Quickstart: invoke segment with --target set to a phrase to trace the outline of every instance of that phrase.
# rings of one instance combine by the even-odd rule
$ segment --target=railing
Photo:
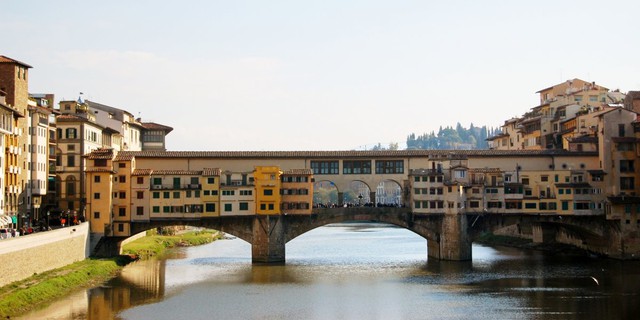
[[[201,188],[201,184],[182,184],[178,185],[174,184],[152,184],[151,186],[151,190],[200,190]]]

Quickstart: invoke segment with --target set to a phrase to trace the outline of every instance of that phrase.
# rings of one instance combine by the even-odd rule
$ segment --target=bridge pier
[[[456,214],[445,214],[442,219],[441,230],[436,241],[430,240],[427,241],[428,251],[428,257],[441,260],[460,261],[472,260],[471,239],[467,231],[467,216]]]
[[[264,215],[266,216],[256,216],[253,222],[252,263],[276,263],[285,261],[285,234],[283,224],[283,219],[280,215],[270,216]]]

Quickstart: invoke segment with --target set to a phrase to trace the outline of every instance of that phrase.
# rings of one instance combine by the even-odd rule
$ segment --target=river
[[[45,308],[25,315],[25,319],[326,319],[636,319],[640,311],[640,261],[628,262],[551,254],[542,252],[500,247],[473,246],[473,260],[466,262],[448,262],[426,259],[426,240],[406,230],[385,225],[360,223],[332,225],[313,230],[288,243],[286,247],[287,262],[282,265],[252,265],[250,245],[239,239],[221,240],[204,246],[175,249],[167,259],[135,262],[126,267],[120,276],[99,287],[80,291]]]

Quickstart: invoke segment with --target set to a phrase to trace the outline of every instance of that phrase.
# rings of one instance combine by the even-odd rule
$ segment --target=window
[[[118,167],[121,168],[126,168],[126,163],[122,162],[118,164]]]
[[[144,214],[144,207],[140,206],[137,206],[136,209],[136,215],[139,215],[140,216]]]
[[[623,190],[633,190],[634,188],[634,177],[620,177],[620,189]]]
[[[260,210],[266,210],[266,204],[262,203],[260,205]]]
[[[634,160],[620,160],[620,172],[633,172],[635,171],[634,166]]]
[[[125,183],[126,181],[126,176],[122,175],[120,176],[119,177],[119,182],[121,183]]]
[[[234,190],[222,190],[222,196],[232,196],[236,193],[235,192]]]
[[[118,215],[121,217],[126,216],[126,208],[124,207],[119,207],[118,210]]]
[[[73,155],[68,155],[67,158],[67,165],[70,167],[74,167],[75,165],[75,156]]]
[[[126,192],[122,191],[120,192],[119,193],[119,198],[124,199],[126,199]]]
[[[154,199],[159,199],[160,197],[160,192],[154,192],[153,191],[152,196]]]
[[[119,232],[123,232],[124,230],[124,224],[120,223],[118,225],[118,230]]]
[[[65,130],[66,138],[69,139],[76,139],[77,137],[77,132],[75,128],[68,128]]]
[[[240,190],[239,193],[242,196],[251,196],[252,194],[252,190]]]
[[[100,176],[96,176],[98,175],[94,176],[94,181],[95,183],[99,183],[100,181]]]
[[[547,182],[548,180],[548,176],[544,175],[542,176],[541,177],[541,181],[543,182]]]
[[[144,177],[137,177],[136,181],[138,185],[139,184],[143,184],[144,182]]]
[[[454,170],[454,177],[460,179],[465,178],[466,174],[466,171],[462,170]]]
[[[273,194],[273,190],[271,189],[264,189],[263,191],[263,195],[268,196],[272,196]]]
[[[404,160],[376,160],[376,174],[400,174],[404,173]]]
[[[175,199],[179,199],[180,197],[180,193],[179,191],[175,191],[174,193],[173,191],[173,198]]]
[[[171,211],[171,206],[163,206],[163,213],[170,213]]]
[[[164,191],[163,194],[163,198],[165,199],[169,199],[170,197],[170,192],[166,191]]]
[[[152,177],[152,185],[154,185],[161,186],[162,184],[162,179],[158,177],[154,177],[153,179]]]
[[[490,208],[501,208],[502,206],[502,202],[493,201],[489,201],[488,203],[487,201],[487,207]]]
[[[93,218],[96,219],[100,219],[100,212],[94,212],[93,214]]]
[[[215,182],[215,178],[213,177],[208,177],[207,179],[207,183],[210,184],[214,184]]]
[[[204,196],[209,196],[210,194],[210,190],[204,190],[203,193]],[[190,197],[191,195],[190,191],[187,191],[187,197]]]
[[[215,212],[215,203],[207,203],[206,202],[205,207],[206,212]]]
[[[617,143],[617,150],[620,151],[633,151],[633,144],[631,143],[623,142],[619,142],[621,143]]]
[[[362,161],[354,161],[346,160],[344,161],[343,162],[343,174],[370,174],[371,172],[371,162],[370,160]]]
[[[144,199],[144,192],[142,191],[137,191],[136,194],[136,198],[139,199]]]
[[[272,203],[268,204],[268,210],[274,210],[274,205],[275,204]]]
[[[67,196],[75,196],[76,191],[75,188],[75,181],[73,180],[69,181],[67,181]]]
[[[525,185],[529,185],[530,181],[529,178],[527,178],[523,177],[522,180],[522,184]]]
[[[339,162],[337,161],[311,161],[310,165],[312,170],[313,170],[313,174],[319,174],[317,175],[326,174],[339,174]]]
[[[623,124],[618,124],[618,133],[619,137],[624,137],[625,135],[625,125]]]
[[[246,202],[240,202],[239,205],[239,210],[242,211],[247,211],[248,209],[248,203]]]
[[[158,206],[153,206],[152,208],[152,212],[155,213],[159,213],[160,211],[160,207]]]
[[[480,207],[479,203],[480,205],[479,201],[470,201],[470,208],[478,208]]]
[[[232,210],[232,205],[231,203],[228,203],[224,204],[224,211],[227,212],[231,212]]]
[[[100,199],[100,193],[94,193],[94,199]]]
[[[535,203],[525,203],[525,209],[535,209],[537,208],[537,204]]]

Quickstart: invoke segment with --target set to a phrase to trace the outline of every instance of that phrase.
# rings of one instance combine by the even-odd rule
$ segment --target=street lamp
[[[359,200],[359,206],[363,205],[361,204],[363,203],[361,203],[363,198],[362,194],[359,194],[358,198]]]

